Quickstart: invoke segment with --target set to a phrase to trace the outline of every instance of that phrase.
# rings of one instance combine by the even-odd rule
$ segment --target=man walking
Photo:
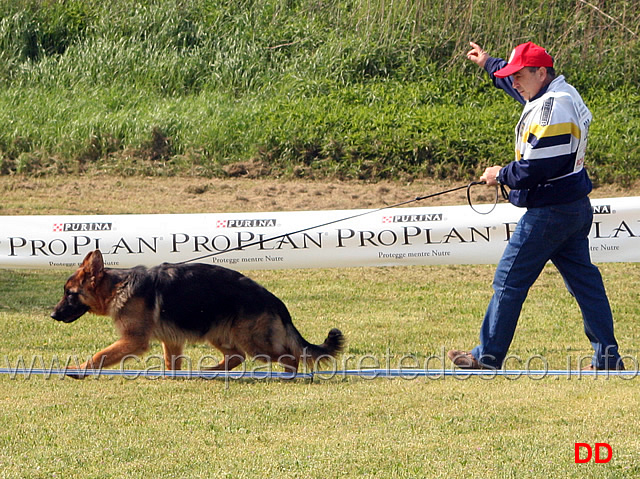
[[[515,131],[515,160],[504,166],[490,166],[480,178],[490,186],[501,184],[510,187],[509,199],[512,204],[528,209],[518,223],[497,267],[493,283],[494,294],[488,306],[480,332],[480,344],[470,352],[457,350],[448,351],[448,356],[457,367],[477,369],[501,367],[513,338],[523,303],[529,290],[549,260],[558,268],[569,291],[576,299],[581,310],[585,332],[594,349],[592,363],[587,369],[624,369],[614,334],[612,313],[599,270],[590,260],[588,235],[592,224],[592,209],[588,195],[593,188],[584,166],[589,126],[592,116],[576,89],[555,73],[553,59],[542,47],[530,42],[516,46],[508,62],[489,56],[479,45],[472,43],[467,58],[487,71],[495,85],[525,106]]]

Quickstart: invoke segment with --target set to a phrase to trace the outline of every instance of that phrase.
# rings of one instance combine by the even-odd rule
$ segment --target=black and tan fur
[[[184,344],[188,342],[208,342],[223,353],[223,359],[210,370],[230,370],[241,364],[247,357],[279,362],[288,372],[296,372],[301,361],[311,364],[334,357],[342,350],[344,338],[339,329],[332,329],[322,345],[314,345],[306,341],[294,326],[288,310],[282,301],[262,286],[240,273],[220,266],[201,264],[175,264],[165,263],[149,269],[141,266],[129,269],[105,268],[101,251],[95,250],[87,255],[79,268],[66,282],[63,296],[51,315],[53,319],[67,323],[73,322],[87,312],[112,317],[121,337],[111,345],[94,355],[91,360],[81,365],[80,369],[114,365],[131,355],[138,355],[148,351],[151,339],[162,341],[165,365],[168,370],[180,369]]]

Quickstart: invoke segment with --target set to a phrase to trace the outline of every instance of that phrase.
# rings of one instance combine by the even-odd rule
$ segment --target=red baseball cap
[[[531,42],[527,42],[519,45],[513,50],[507,65],[503,68],[495,72],[494,75],[499,78],[504,78],[512,75],[525,67],[553,67],[553,58],[547,53],[545,49]]]

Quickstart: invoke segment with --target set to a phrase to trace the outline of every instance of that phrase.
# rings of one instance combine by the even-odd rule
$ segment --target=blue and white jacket
[[[592,116],[579,94],[561,75],[556,78],[529,101],[525,101],[518,91],[513,88],[511,77],[497,78],[492,74],[507,64],[504,60],[490,57],[484,66],[495,85],[525,106],[515,131],[515,160],[501,169],[498,178],[499,182],[510,187],[509,201],[516,206],[532,208],[572,202],[588,195],[592,189],[592,184],[584,167],[584,161],[588,136],[588,131]]]

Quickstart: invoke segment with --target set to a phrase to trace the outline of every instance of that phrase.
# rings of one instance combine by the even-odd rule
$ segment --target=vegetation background
[[[521,107],[492,86],[486,75],[464,58],[471,39],[496,56],[507,57],[514,45],[532,39],[552,52],[559,70],[582,94],[595,115],[588,163],[593,178],[599,183],[634,181],[640,169],[640,2],[623,0],[538,0],[530,2],[499,0],[0,0],[0,172],[36,175],[97,171],[125,175],[280,176],[354,178],[370,180],[425,177],[454,179],[473,176],[488,165],[512,159],[511,132]]]

